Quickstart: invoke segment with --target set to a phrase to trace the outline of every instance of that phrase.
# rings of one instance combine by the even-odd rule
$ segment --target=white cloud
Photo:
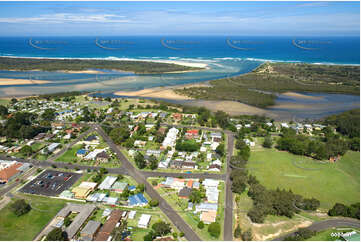
[[[80,23],[87,23],[85,22],[94,23],[126,23],[131,22],[123,16],[112,14],[105,14],[83,15],[78,14],[60,13],[55,14],[51,14],[41,15],[38,17],[26,17],[20,18],[16,17],[12,18],[0,18],[0,23],[65,23],[69,22]]]

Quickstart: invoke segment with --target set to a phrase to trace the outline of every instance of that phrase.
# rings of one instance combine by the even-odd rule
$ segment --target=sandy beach
[[[136,96],[140,97],[155,98],[159,98],[175,100],[189,100],[193,98],[178,94],[173,91],[176,89],[180,89],[190,87],[207,87],[210,85],[206,83],[197,83],[195,84],[190,84],[180,85],[168,87],[161,87],[145,89],[137,91],[118,91],[114,93],[114,95],[125,96],[135,97]]]
[[[11,85],[24,85],[39,84],[43,84],[50,83],[50,81],[42,80],[38,80],[20,79],[16,79],[4,78],[0,78],[0,86]]]
[[[291,97],[303,99],[316,100],[322,100],[323,98],[324,97],[319,97],[311,96],[303,94],[292,92],[286,92],[281,94],[287,96]]]
[[[190,84],[180,85],[169,87],[160,87],[140,90],[138,91],[118,91],[114,93],[114,95],[134,97],[160,98],[164,99],[175,100],[192,100],[191,102],[187,102],[188,105],[195,106],[201,106],[206,108],[212,111],[223,111],[231,115],[241,115],[245,114],[250,115],[266,115],[273,117],[278,117],[269,111],[238,102],[234,101],[216,100],[198,100],[185,96],[175,93],[174,90],[179,89],[193,87],[209,87],[208,81],[203,83],[196,83]]]
[[[104,72],[96,70],[92,70],[91,69],[87,70],[78,71],[64,70],[57,71],[60,72],[64,73],[77,74],[104,74]]]

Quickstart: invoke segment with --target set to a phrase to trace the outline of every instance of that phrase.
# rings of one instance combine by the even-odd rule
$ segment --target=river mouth
[[[235,59],[219,59],[215,60],[191,60],[196,63],[206,63],[208,68],[199,71],[180,73],[148,74],[141,75],[128,72],[111,71],[103,70],[90,71],[83,73],[62,72],[28,71],[0,71],[0,79],[27,79],[33,81],[23,85],[6,85],[0,86],[0,97],[29,96],[39,94],[73,91],[81,91],[94,92],[97,96],[122,97],[129,97],[125,95],[121,96],[113,94],[117,92],[137,91],[154,88],[171,88],[174,86],[201,83],[205,83],[209,80],[231,77],[250,72],[263,63],[258,61]],[[138,98],[153,99],[172,103],[205,107],[213,111],[221,110],[226,112],[231,115],[236,116],[245,114],[250,115],[264,115],[272,118],[276,120],[290,120],[319,119],[332,114],[342,113],[341,112],[360,107],[360,97],[354,95],[319,93],[299,93],[289,92],[282,94],[278,94],[274,106],[263,109],[237,102],[221,100],[200,100],[176,98],[166,95],[155,96],[151,97],[135,96],[128,98]],[[39,80],[44,80],[47,82],[43,84]]]

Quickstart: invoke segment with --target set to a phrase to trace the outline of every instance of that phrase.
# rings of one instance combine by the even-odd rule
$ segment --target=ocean
[[[254,61],[278,61],[335,64],[360,64],[360,37],[275,37],[215,36],[172,36],[168,37],[156,36],[130,36],[122,37],[117,37],[0,37],[0,56],[75,58],[102,58],[115,59],[119,58],[142,59],[169,59],[173,60],[182,59],[198,61],[213,61],[238,59]]]

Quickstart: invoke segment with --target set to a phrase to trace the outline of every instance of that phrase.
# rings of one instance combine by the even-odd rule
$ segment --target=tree
[[[189,201],[193,203],[200,203],[202,198],[202,195],[200,191],[196,189],[194,189],[189,196]]]
[[[203,229],[204,227],[204,222],[202,221],[200,221],[197,226],[199,229]]]
[[[118,241],[122,240],[121,239],[121,235],[125,232],[127,231],[128,227],[127,221],[126,220],[122,220],[119,226],[114,228],[111,234],[113,238],[113,240]]]
[[[27,213],[31,210],[31,206],[27,203],[26,203],[24,199],[19,199],[21,200],[17,200],[12,204],[11,204],[10,208],[13,213],[17,216],[19,216],[23,215]]]
[[[139,152],[138,151],[134,159],[136,164],[139,169],[144,169],[146,166],[146,162],[143,155]]]
[[[143,184],[138,184],[136,187],[137,192],[142,193],[145,191],[145,185]]]
[[[239,224],[238,224],[234,232],[234,237],[237,238],[241,238],[242,234],[242,231]]]
[[[271,136],[266,136],[264,141],[263,143],[263,147],[268,148],[272,148],[273,142]]]
[[[243,241],[252,241],[253,238],[251,229],[248,229],[248,230],[243,233],[242,233],[241,237]]]
[[[53,121],[55,117],[55,110],[50,108],[48,110],[47,108],[41,116],[42,119],[46,121]]]
[[[217,150],[215,150],[218,155],[223,156],[224,154],[224,144],[223,143],[219,145],[218,145],[216,149]]]
[[[158,161],[154,155],[151,155],[149,159],[149,168],[153,170],[157,168],[158,166]]]
[[[51,231],[50,231],[46,237],[46,240],[49,241],[64,241],[68,240],[67,235],[67,233],[62,231],[62,229],[60,228],[55,228]]]
[[[120,128],[115,128],[110,131],[109,135],[112,140],[117,144],[120,144],[124,142],[130,137],[130,133],[128,129],[124,127],[118,127]]]
[[[342,216],[347,217],[347,209],[348,209],[346,205],[339,203],[337,203],[328,211],[328,215],[331,216]]]
[[[149,201],[149,205],[152,207],[155,207],[159,205],[159,201],[155,199],[153,199]]]
[[[150,232],[144,236],[144,241],[153,241],[154,237],[155,238],[153,230],[150,230],[152,231],[148,231]]]
[[[212,237],[218,238],[220,234],[221,228],[219,223],[218,222],[215,222],[211,223],[208,227],[208,231]]]
[[[65,227],[68,227],[72,222],[69,216],[64,219],[64,223]]]
[[[8,114],[8,108],[2,105],[0,105],[0,116],[4,116]]]
[[[32,148],[30,147],[32,146],[26,145],[24,146],[20,149],[20,153],[26,156],[30,156],[33,152]]]
[[[152,225],[152,228],[154,232],[155,237],[160,236],[164,236],[170,233],[171,232],[171,228],[170,224],[163,221],[160,221]]]

